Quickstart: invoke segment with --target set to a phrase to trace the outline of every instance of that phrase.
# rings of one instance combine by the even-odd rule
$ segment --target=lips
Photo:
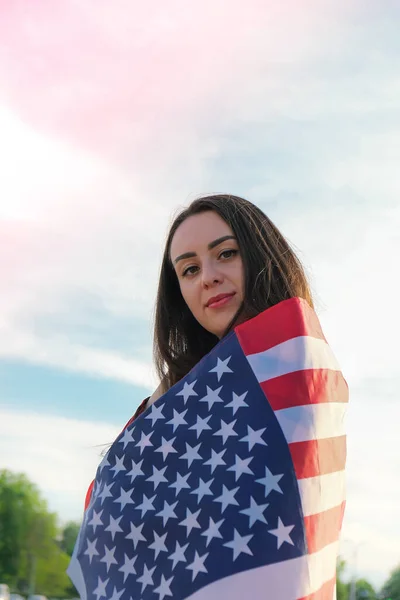
[[[209,299],[206,305],[206,307],[210,307],[211,305],[216,304],[222,300],[230,298],[235,295],[235,292],[230,293],[220,294],[216,296]]]

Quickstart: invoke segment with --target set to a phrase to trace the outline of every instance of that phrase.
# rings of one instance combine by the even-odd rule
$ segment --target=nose
[[[203,286],[207,289],[222,282],[224,277],[213,261],[207,261],[203,263],[202,270],[202,282]]]

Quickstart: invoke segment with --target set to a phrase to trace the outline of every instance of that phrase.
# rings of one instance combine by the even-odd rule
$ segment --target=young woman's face
[[[240,307],[244,296],[244,269],[237,242],[229,225],[215,212],[210,210],[187,218],[177,229],[171,243],[170,256],[177,275],[182,295],[187,305],[195,318],[205,329],[221,338],[228,325]]]

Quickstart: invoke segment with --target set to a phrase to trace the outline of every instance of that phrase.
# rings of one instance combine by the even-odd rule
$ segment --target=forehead
[[[225,235],[233,235],[232,229],[215,211],[208,211],[200,214],[189,216],[177,229],[172,239],[170,254],[172,260],[181,254],[188,252],[197,252],[202,250],[206,250],[209,243]]]

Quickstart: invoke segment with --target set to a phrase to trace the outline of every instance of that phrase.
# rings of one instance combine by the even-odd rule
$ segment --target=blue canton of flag
[[[251,569],[300,557],[307,552],[301,502],[289,447],[274,412],[268,402],[234,333],[228,336],[189,373],[187,377],[172,388],[141,415],[118,437],[98,468],[91,502],[86,513],[69,572],[83,600],[177,599],[186,599],[211,583]]]

